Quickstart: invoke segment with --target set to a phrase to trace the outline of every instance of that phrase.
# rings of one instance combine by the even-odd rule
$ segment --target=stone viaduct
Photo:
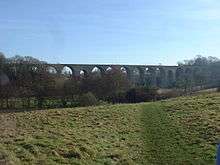
[[[104,64],[105,65],[97,64],[43,64],[43,65],[48,71],[49,72],[53,74],[61,74],[71,76],[84,76],[92,74],[97,73],[101,75],[106,74],[111,70],[116,70],[120,71],[125,74],[131,83],[136,86],[137,85],[148,85],[167,88],[165,87],[173,87],[174,83],[180,78],[186,75],[191,76],[201,69],[200,67],[192,66],[174,66],[152,65],[114,65],[108,64],[110,65]],[[37,69],[38,65],[36,65],[32,64],[32,69]]]

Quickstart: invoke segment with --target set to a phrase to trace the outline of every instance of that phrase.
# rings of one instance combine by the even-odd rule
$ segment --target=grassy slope
[[[12,164],[97,164],[213,164],[214,162],[216,149],[215,145],[220,136],[220,94],[210,94],[191,97],[184,97],[160,102],[128,105],[119,105],[68,109],[28,112],[5,114],[0,114],[0,160],[5,160]]]

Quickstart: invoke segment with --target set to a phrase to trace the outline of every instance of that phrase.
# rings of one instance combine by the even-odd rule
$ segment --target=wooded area
[[[0,109],[16,109],[45,108],[68,107],[95,105],[99,104],[100,102],[123,103],[131,102],[131,103],[156,100],[176,96],[180,93],[173,93],[165,95],[161,95],[156,92],[158,88],[149,85],[135,86],[129,82],[126,76],[122,71],[112,70],[101,76],[96,73],[89,75],[78,76],[59,75],[49,71],[45,66],[46,62],[28,56],[24,57],[20,56],[15,56],[11,58],[6,58],[2,52],[0,55],[0,76],[1,80],[0,91]],[[220,64],[219,59],[212,57],[206,58],[198,55],[194,60],[186,60],[182,63],[178,63],[180,67],[177,70],[177,75],[176,79],[170,87],[173,89],[182,89],[178,91],[190,92],[197,87],[210,87],[218,87],[220,80]],[[182,66],[201,66],[202,69],[196,70],[187,70],[183,73]],[[37,68],[31,65],[33,64],[37,64]],[[14,65],[16,67],[10,67]]]

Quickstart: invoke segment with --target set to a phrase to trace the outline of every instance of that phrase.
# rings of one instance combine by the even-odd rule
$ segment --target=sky
[[[51,63],[93,64],[138,64],[155,65],[159,64],[166,65],[174,65],[179,61],[192,58],[199,54],[205,56],[214,56],[220,58],[220,0],[34,0],[0,0],[0,52],[2,52],[8,57],[15,55],[32,56]]]

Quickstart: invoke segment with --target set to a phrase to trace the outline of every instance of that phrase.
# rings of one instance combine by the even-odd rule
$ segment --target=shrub
[[[108,96],[107,99],[109,102],[116,103],[126,103],[127,101],[126,95],[126,91],[120,91],[122,90],[118,91],[117,91]]]
[[[96,97],[93,93],[89,92],[88,93],[82,94],[79,98],[80,107],[81,106],[92,106],[100,104],[99,103],[98,99]]]
[[[165,99],[178,97],[184,95],[184,91],[183,90],[179,90],[171,89],[169,90],[158,90],[157,93],[157,100],[160,100]]]
[[[143,102],[155,100],[155,99],[157,95],[157,90],[156,88],[140,87],[135,87],[137,88],[133,88],[127,91],[126,96],[126,97],[128,101],[128,102],[133,103]]]
[[[156,88],[142,87],[135,87],[125,91],[121,90],[113,93],[109,96],[108,96],[107,100],[113,103],[136,103],[141,102],[152,101],[156,99],[158,95],[157,93],[157,89]]]

